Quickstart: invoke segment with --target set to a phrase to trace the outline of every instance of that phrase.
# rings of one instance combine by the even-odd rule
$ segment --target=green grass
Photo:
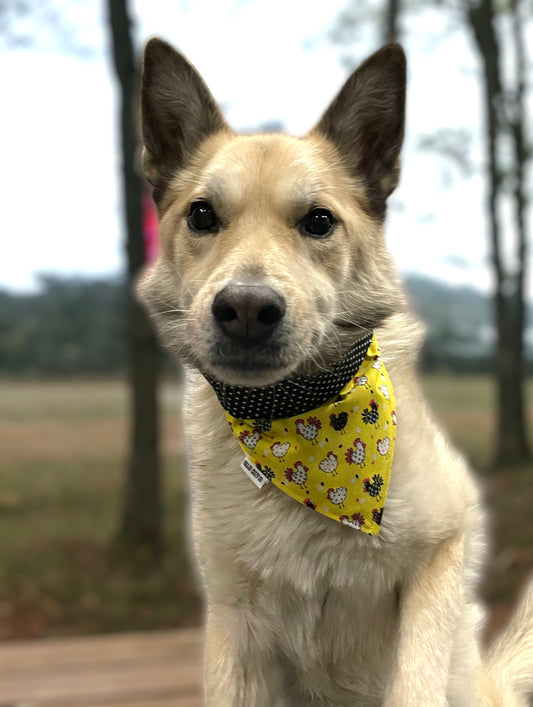
[[[127,439],[127,389],[121,381],[3,383],[0,399],[0,588],[0,638],[113,631],[177,626],[199,621],[199,606],[183,541],[183,523],[186,500],[181,422],[178,414],[179,384],[167,384],[162,392],[163,422],[162,427],[166,550],[161,566],[141,571],[124,562],[112,549],[119,518]]]
[[[495,436],[496,429],[494,411],[496,403],[496,390],[494,382],[487,376],[463,376],[433,375],[423,377],[422,383],[426,395],[436,416],[448,432],[453,441],[467,456],[475,468],[481,472],[487,472],[492,465],[496,441]],[[529,412],[529,431],[530,441],[533,449],[533,379],[529,379],[525,388],[526,402]]]
[[[492,413],[495,405],[495,386],[487,376],[428,376],[423,379],[423,387],[436,415],[448,431],[453,441],[466,455],[478,474],[489,514],[489,555],[481,591],[483,597],[493,609],[490,633],[506,619],[510,605],[514,603],[523,584],[533,573],[533,465],[529,464],[519,467],[493,467],[492,463],[495,446],[495,419]],[[531,444],[533,449],[533,380],[528,380],[526,387],[526,397],[529,413],[529,428]]]
[[[111,550],[119,519],[127,440],[127,389],[123,381],[92,381],[1,382],[0,392],[0,638],[132,630],[178,626],[198,622],[201,614],[183,539],[186,492],[183,432],[179,415],[180,383],[169,381],[162,387],[162,449],[163,455],[166,553],[160,567],[135,571]],[[516,589],[533,566],[533,468],[488,472],[494,435],[492,387],[487,377],[458,377],[431,376],[422,381],[437,416],[477,468],[482,471],[494,520],[494,546],[483,593],[492,603],[505,604],[515,595]],[[531,402],[533,386],[527,388]]]
[[[494,445],[494,418],[491,413],[495,405],[495,388],[487,376],[457,376],[435,375],[423,377],[423,388],[437,417],[448,431],[455,444],[467,455],[477,469],[485,469],[489,466],[493,457]]]

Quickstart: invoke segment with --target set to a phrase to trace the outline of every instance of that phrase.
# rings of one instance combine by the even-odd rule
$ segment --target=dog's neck
[[[372,340],[372,332],[357,340],[342,359],[323,372],[312,376],[298,376],[288,377],[272,385],[264,387],[231,386],[208,374],[203,374],[213,388],[222,407],[234,417],[248,419],[265,419],[269,420],[290,417],[301,414],[319,407],[339,393],[349,380],[355,376],[363,360]]]

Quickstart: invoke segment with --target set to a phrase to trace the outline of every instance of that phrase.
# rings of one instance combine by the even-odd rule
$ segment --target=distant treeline
[[[14,294],[0,291],[0,373],[7,374],[41,375],[45,376],[118,373],[125,367],[125,315],[126,293],[125,284],[117,280],[105,279],[90,280],[80,279],[66,279],[47,275],[41,279],[42,285],[40,294]]]
[[[67,375],[104,375],[121,373],[125,367],[126,284],[118,279],[76,279],[43,276],[40,294],[16,294],[0,291],[0,374],[52,376]],[[408,277],[406,287],[413,307],[426,323],[428,335],[422,358],[423,367],[430,370],[446,368],[461,372],[490,371],[493,363],[493,346],[492,311],[490,299],[471,288],[454,288],[427,278]]]

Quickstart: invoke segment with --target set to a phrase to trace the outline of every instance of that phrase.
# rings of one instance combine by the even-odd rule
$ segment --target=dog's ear
[[[186,160],[204,139],[214,133],[228,128],[216,103],[200,75],[190,63],[167,43],[157,38],[151,38],[146,45],[143,58],[141,107],[142,111],[143,163],[147,178],[157,186],[185,164]]]
[[[352,174],[363,179],[367,188],[371,210],[381,217],[385,214],[385,201],[398,183],[400,168],[400,153],[404,132],[406,76],[406,59],[402,48],[396,44],[390,44],[373,54],[350,76],[313,131],[323,135],[333,142],[340,152]]]

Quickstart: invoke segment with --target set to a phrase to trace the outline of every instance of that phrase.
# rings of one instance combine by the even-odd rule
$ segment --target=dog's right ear
[[[142,133],[144,145],[143,156],[144,171],[148,179],[157,187],[185,164],[188,158],[204,139],[216,132],[228,129],[220,111],[202,78],[190,63],[167,43],[157,38],[153,38],[148,41],[144,51],[142,73]]]

